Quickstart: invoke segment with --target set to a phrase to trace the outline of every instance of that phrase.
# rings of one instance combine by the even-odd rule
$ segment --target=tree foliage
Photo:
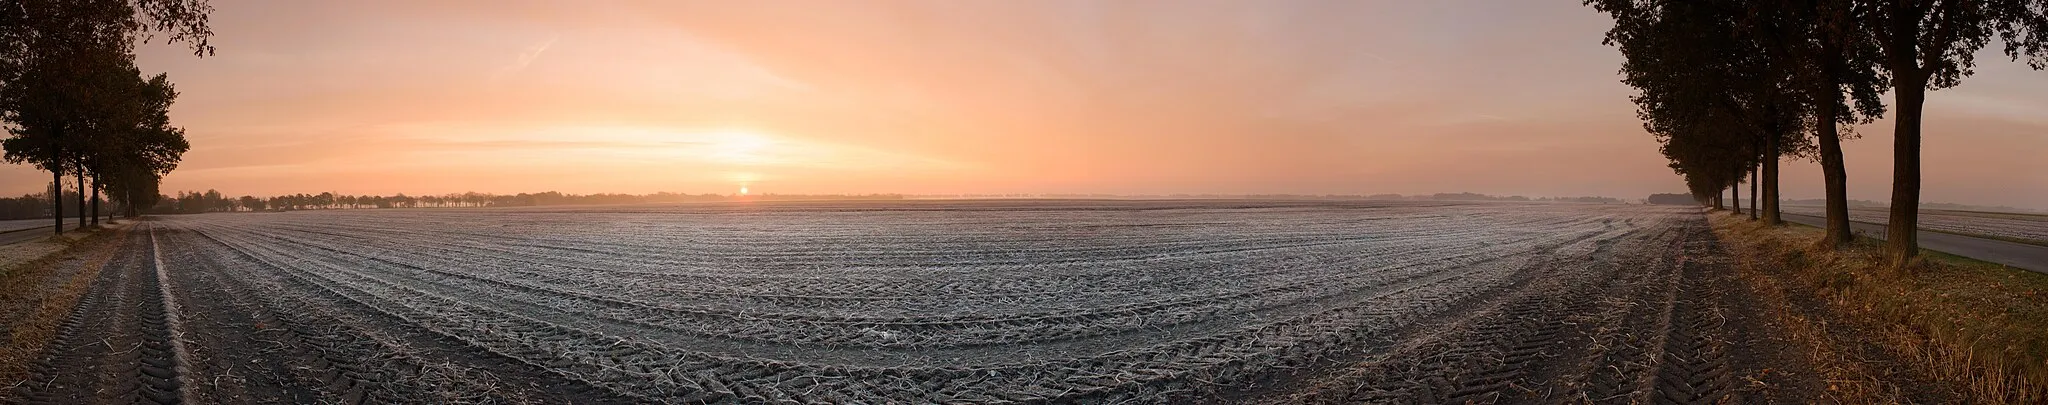
[[[2,145],[6,162],[30,164],[52,173],[54,184],[70,173],[81,187],[90,176],[95,194],[103,190],[131,196],[143,188],[155,196],[155,181],[173,168],[188,146],[182,130],[169,125],[168,108],[177,95],[164,75],[145,79],[133,63],[133,45],[163,35],[168,42],[186,42],[197,56],[212,54],[207,16],[212,10],[205,0],[0,0],[0,65],[0,116],[9,135]],[[110,183],[121,185],[121,190],[108,189]]]
[[[2006,42],[2006,54],[2039,69],[2048,65],[2048,0],[1586,0],[1587,4],[1616,19],[1605,39],[1624,53],[1623,81],[1640,91],[1635,100],[1647,130],[1658,137],[1673,166],[1690,184],[1695,195],[1709,196],[1740,181],[1742,162],[1752,156],[1760,166],[1765,219],[1777,223],[1776,161],[1786,155],[1810,157],[1821,162],[1827,187],[1828,242],[1839,245],[1849,239],[1845,171],[1840,142],[1855,135],[1839,126],[1864,124],[1888,112],[1880,96],[1888,88],[1895,96],[1894,190],[1888,245],[1900,262],[1918,252],[1915,240],[1919,187],[1919,141],[1924,90],[1951,87],[1973,72],[1973,54],[1995,36]],[[1742,137],[1750,138],[1751,153],[1741,154]]]
[[[1801,68],[1771,49],[1777,41],[1756,28],[1754,15],[1744,2],[1732,0],[1678,1],[1590,0],[1587,4],[1616,18],[1615,26],[1606,35],[1605,42],[1620,49],[1626,58],[1621,70],[1624,83],[1639,90],[1633,98],[1646,131],[1657,137],[1674,171],[1684,176],[1691,192],[1704,201],[1741,182],[1753,167],[1763,166],[1766,193],[1775,193],[1775,162],[1782,156],[1804,154],[1813,146],[1802,134],[1810,108],[1794,84]],[[1769,215],[1775,215],[1775,203],[1761,207]]]
[[[1877,44],[1874,38],[1855,24],[1858,5],[1852,0],[1776,0],[1748,2],[1744,26],[1749,35],[1761,39],[1768,56],[1794,68],[1790,83],[1810,109],[1807,120],[1815,147],[1803,154],[1821,163],[1825,190],[1826,242],[1827,246],[1842,246],[1853,237],[1848,216],[1846,165],[1840,142],[1854,138],[1855,132],[1842,130],[1841,126],[1867,123],[1886,112],[1880,96],[1885,79],[1876,65]]]
[[[2038,70],[2048,67],[2048,0],[1860,0],[1852,22],[1874,38],[1877,63],[1889,77],[1896,111],[1894,134],[1893,189],[1885,249],[1895,264],[1904,265],[1918,254],[1917,225],[1921,179],[1920,152],[1925,91],[1952,87],[1974,72],[1975,53],[1996,37],[2006,42],[2005,53],[2016,60],[2026,57],[2028,65]]]

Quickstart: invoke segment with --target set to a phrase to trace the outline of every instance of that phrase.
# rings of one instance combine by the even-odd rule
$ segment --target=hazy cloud
[[[530,45],[520,52],[512,62],[500,67],[492,73],[492,81],[502,81],[522,72],[560,39],[560,35],[550,36],[547,40]]]
[[[907,0],[885,2],[755,1],[540,2],[466,3],[379,1],[331,3],[216,0],[219,56],[199,60],[177,47],[142,49],[139,63],[147,71],[168,71],[183,94],[173,113],[195,145],[182,169],[166,178],[166,190],[215,188],[232,193],[303,192],[308,185],[365,193],[558,190],[571,192],[728,191],[744,180],[763,192],[1046,193],[1481,193],[1634,197],[1685,189],[1642,129],[1616,72],[1623,58],[1599,39],[1612,21],[1574,2],[1388,1],[975,2]],[[1928,201],[2042,204],[2041,158],[2046,136],[2037,111],[2048,105],[2048,78],[1993,54],[1963,86],[1929,94],[1925,180]],[[1880,199],[1889,192],[1889,124],[1880,121],[1847,146],[1852,197]],[[34,192],[47,177],[23,166],[0,169],[0,193]],[[1787,196],[1817,196],[1819,175],[1794,162],[1784,178]],[[719,129],[738,129],[760,139],[717,139]]]

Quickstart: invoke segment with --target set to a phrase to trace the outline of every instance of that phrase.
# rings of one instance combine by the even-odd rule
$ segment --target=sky
[[[1539,196],[1601,195],[1628,198],[1686,190],[1635,118],[1630,89],[1619,82],[1620,54],[1599,41],[1612,21],[1577,1],[886,1],[290,2],[213,0],[216,55],[198,59],[179,46],[145,45],[137,62],[147,72],[167,72],[181,94],[172,113],[194,147],[164,183],[164,191],[216,189],[231,196],[303,193],[595,192],[810,193],[1413,194],[1455,192]],[[2032,71],[1987,48],[1977,73],[1960,87],[1929,93],[1925,130],[1924,200],[2048,209],[2048,72]],[[1845,145],[1851,199],[1887,200],[1890,186],[1890,120],[1854,128],[1861,137]],[[1791,159],[1782,178],[1787,198],[1818,198],[1822,184],[1817,165]],[[17,195],[43,190],[49,176],[24,165],[0,165],[0,194]]]

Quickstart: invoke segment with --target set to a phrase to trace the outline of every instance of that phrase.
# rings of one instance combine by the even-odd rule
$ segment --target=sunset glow
[[[1631,198],[1682,190],[1640,124],[1615,71],[1622,56],[1598,40],[1610,20],[1574,2],[1235,2],[1183,3],[903,2],[368,2],[324,3],[215,1],[216,57],[194,58],[178,46],[150,45],[139,50],[142,70],[168,73],[183,95],[172,110],[194,146],[163,190],[218,189],[228,194],[523,192],[721,193],[739,183],[773,184],[777,193],[1262,193],[1345,194],[1469,192],[1539,196],[1600,195]],[[2048,109],[2048,77],[1997,55],[1997,44],[1986,48],[1976,77],[1927,98],[1927,200],[2039,207],[2048,197],[2048,123],[2032,115]],[[1890,183],[1890,120],[1857,127],[1862,138],[1846,143],[1851,198],[1884,200]],[[42,190],[49,177],[25,165],[0,165],[0,194],[17,195]],[[1787,198],[1819,198],[1820,171],[1807,162],[1788,162],[1784,184]]]
[[[2048,0],[1139,0],[0,0],[0,276],[1,403],[1427,403],[1609,401],[1676,403],[2043,403],[2048,384],[2048,218]]]

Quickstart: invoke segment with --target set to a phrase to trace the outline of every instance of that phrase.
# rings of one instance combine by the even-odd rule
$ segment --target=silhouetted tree
[[[204,193],[194,195],[199,198],[199,203],[196,204],[201,212],[230,211],[232,207],[228,204],[228,200],[217,190],[209,189]]]
[[[1804,91],[1802,102],[1809,105],[1809,121],[1817,141],[1817,148],[1809,150],[1822,166],[1827,199],[1825,245],[1838,246],[1852,239],[1847,215],[1846,170],[1840,144],[1845,137],[1838,124],[1862,124],[1883,114],[1884,107],[1879,96],[1883,79],[1876,67],[1876,40],[1853,23],[1856,5],[1853,0],[1748,0],[1748,13],[1741,26],[1745,34],[1758,39],[1765,56],[1792,68],[1789,79],[1795,91]]]
[[[1685,204],[1697,204],[1697,199],[1684,194],[1660,194],[1651,194],[1646,200],[1647,203],[1652,204],[1678,205]]]
[[[96,140],[88,139],[105,133],[94,129],[120,92],[108,91],[108,72],[132,66],[132,44],[154,33],[166,33],[170,41],[189,43],[197,56],[211,53],[207,15],[212,9],[202,0],[0,0],[0,120],[6,121],[10,137],[5,144],[7,162],[32,164],[53,174],[53,184],[61,183],[67,169],[79,180],[79,196],[83,202],[84,179]],[[62,210],[56,207],[55,217],[61,234]],[[61,188],[51,196],[61,198]]]
[[[143,81],[138,72],[131,67],[119,75],[126,85],[118,87],[119,103],[99,126],[88,154],[86,167],[93,178],[96,194],[102,189],[122,200],[124,206],[135,207],[129,198],[156,195],[154,184],[145,186],[140,183],[155,183],[175,168],[189,147],[182,130],[170,124],[169,109],[178,94],[164,75],[160,74]],[[147,188],[138,191],[129,188]]]
[[[1751,207],[1760,207],[1759,203],[1759,183],[1761,162],[1754,167],[1749,168],[1751,199]],[[1752,209],[1749,214],[1749,218],[1754,221],[1760,218],[1758,209]]]
[[[1742,203],[1740,195],[1740,184],[1742,181],[1742,172],[1740,168],[1734,177],[1735,184],[1733,184],[1727,188],[1730,190],[1730,203],[1732,208],[1733,214],[1739,215],[1743,213],[1742,207]]]
[[[0,142],[5,151],[5,160],[11,163],[29,163],[52,173],[53,184],[62,183],[65,174],[70,173],[82,180],[84,169],[83,162],[95,132],[90,128],[94,115],[108,103],[102,96],[106,78],[113,77],[107,71],[128,63],[126,54],[108,44],[53,44],[72,54],[63,58],[51,56],[8,63],[6,84],[0,90],[0,119],[8,123],[9,138]],[[60,202],[55,213],[57,224],[61,227],[63,208]],[[83,203],[83,184],[80,180],[78,196]],[[52,196],[61,198],[63,191],[60,186]]]
[[[1821,162],[1828,187],[1828,244],[1848,242],[1846,174],[1840,151],[1841,123],[1864,123],[1885,112],[1877,93],[1887,85],[1894,91],[1896,117],[1893,198],[1886,251],[1900,265],[1917,253],[1916,227],[1920,179],[1919,151],[1922,110],[1926,90],[1952,87],[1972,72],[1974,53],[1996,35],[2006,43],[2005,53],[2016,61],[2024,56],[2033,69],[2048,67],[2048,0],[1587,0],[1587,4],[1616,18],[1605,42],[1618,46],[1626,57],[1624,81],[1639,89],[1639,113],[1652,133],[1675,138],[1698,136],[1672,130],[1672,122],[1703,119],[1702,109],[1719,108],[1756,130],[1761,189],[1754,193],[1764,220],[1777,224],[1776,160],[1784,154],[1812,155]],[[1708,168],[1720,160],[1666,150],[1677,168]],[[1784,136],[1807,127],[1814,131],[1819,145],[1807,145],[1803,136]],[[1688,174],[1688,181],[1716,181],[1709,176]]]
[[[1778,159],[1810,148],[1802,133],[1807,109],[1793,83],[1800,68],[1792,60],[1769,50],[1775,40],[1748,26],[1756,21],[1748,4],[1735,0],[1678,1],[1590,0],[1587,4],[1614,17],[1616,25],[1606,35],[1605,43],[1618,47],[1626,58],[1622,69],[1623,81],[1639,91],[1633,98],[1646,130],[1658,138],[1674,170],[1685,176],[1694,193],[1702,199],[1721,195],[1720,190],[1739,185],[1741,175],[1754,165],[1760,168],[1760,201],[1752,206],[1767,222],[1778,223],[1779,211],[1776,201]]]
[[[1920,153],[1924,99],[1927,90],[1953,87],[1973,72],[1974,54],[1996,34],[2006,43],[2005,53],[2015,60],[2027,56],[2029,66],[2038,70],[2048,66],[2048,0],[1860,0],[1851,14],[1860,28],[1872,33],[1877,45],[1874,50],[1880,67],[1889,75],[1895,109],[1893,185],[1886,250],[1895,265],[1903,265],[1918,253],[1917,224],[1921,178]]]
[[[1880,97],[1884,76],[1878,68],[1878,40],[1856,23],[1865,5],[1854,0],[1591,0],[1587,3],[1616,17],[1616,27],[1606,37],[1630,59],[1623,69],[1630,83],[1645,94],[1637,102],[1678,104],[1677,109],[1720,108],[1754,131],[1753,148],[1759,152],[1752,178],[1755,215],[1773,224],[1781,223],[1777,182],[1777,158],[1788,155],[1810,157],[1822,163],[1829,203],[1828,245],[1838,245],[1850,239],[1847,216],[1846,173],[1839,142],[1854,135],[1838,125],[1866,123],[1885,112]],[[1644,120],[1700,118],[1665,113],[1646,115]],[[1811,140],[1802,134],[1809,129],[1815,134]]]
[[[46,202],[49,198],[46,192],[42,194],[30,194],[15,198],[0,198],[0,220],[12,220],[38,218],[46,214],[50,207]]]

